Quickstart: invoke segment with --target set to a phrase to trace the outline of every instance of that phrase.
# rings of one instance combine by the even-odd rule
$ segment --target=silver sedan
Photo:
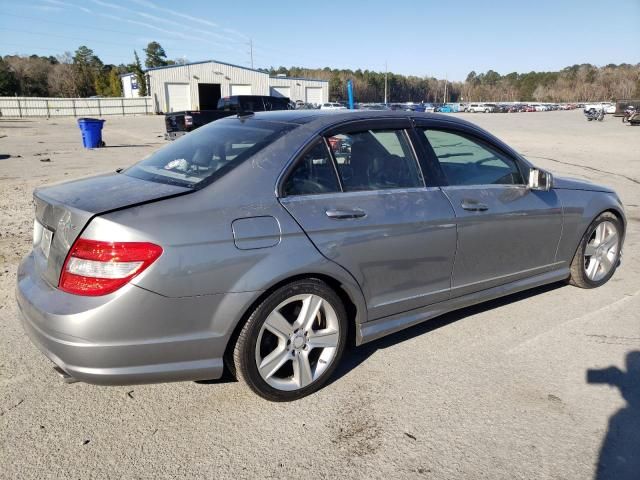
[[[387,111],[326,112],[303,110],[252,114],[223,119],[196,130],[123,171],[35,190],[34,250],[19,265],[17,298],[26,332],[65,379],[106,385],[220,378],[225,367],[261,396],[277,401],[298,399],[326,385],[348,343],[362,344],[456,309],[551,282],[567,281],[581,288],[599,287],[610,279],[620,262],[626,223],[621,200],[610,188],[558,177],[538,168],[492,135],[468,122],[438,115]]]

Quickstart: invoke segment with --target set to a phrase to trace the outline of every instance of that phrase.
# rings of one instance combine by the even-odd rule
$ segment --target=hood
[[[604,192],[611,193],[616,193],[611,188],[595,184],[585,180],[581,180],[567,177],[559,177],[553,176],[553,188],[556,189],[575,190],[592,191]]]

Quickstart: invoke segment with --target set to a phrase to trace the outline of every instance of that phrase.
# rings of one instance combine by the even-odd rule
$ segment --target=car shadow
[[[105,145],[99,148],[105,149],[116,148],[127,148],[146,147],[158,145],[161,145],[161,143],[148,143],[146,144],[133,144],[111,145]]]
[[[357,367],[378,350],[385,349],[413,338],[436,330],[469,316],[485,312],[503,306],[507,305],[566,286],[563,281],[551,284],[545,285],[461,309],[450,312],[426,321],[422,323],[355,348],[348,348],[330,381],[331,384],[336,381]]]
[[[461,309],[439,316],[425,322],[358,347],[348,347],[345,352],[341,361],[328,384],[334,383],[361,364],[378,350],[387,348],[410,339],[438,329],[469,316],[477,314],[510,304],[566,286],[563,281],[551,284],[545,285]],[[231,374],[225,366],[222,377],[218,379],[196,381],[195,383],[205,385],[211,385],[237,382],[236,378]],[[352,340],[349,345],[354,345]]]
[[[595,480],[637,480],[640,476],[640,351],[632,351],[626,354],[626,373],[614,366],[603,369],[589,369],[586,376],[587,384],[602,384],[618,388],[627,405],[610,417],[607,431],[601,447],[595,476]]]
[[[217,379],[201,380],[196,381],[193,383],[204,385],[213,385],[218,384],[233,383],[238,381],[231,373],[225,365],[223,372],[221,377]]]

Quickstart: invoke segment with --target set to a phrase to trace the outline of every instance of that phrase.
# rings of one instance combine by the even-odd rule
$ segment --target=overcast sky
[[[430,1],[354,1],[267,1],[83,0],[40,0],[16,1],[0,0],[0,54],[24,54],[55,55],[87,44],[106,63],[131,63],[134,48],[143,56],[141,50],[151,40],[160,42],[170,58],[185,58],[191,61],[213,59],[250,67],[249,39],[253,39],[255,67],[300,66],[384,70],[386,61],[391,72],[463,80],[469,71],[483,72],[491,68],[501,73],[555,70],[577,63],[640,63],[640,0]]]

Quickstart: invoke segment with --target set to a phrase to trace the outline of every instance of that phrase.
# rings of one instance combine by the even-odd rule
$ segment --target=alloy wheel
[[[279,304],[267,317],[260,329],[255,348],[255,359],[259,374],[266,383],[276,389],[285,391],[298,390],[311,384],[323,374],[335,359],[340,338],[340,329],[336,312],[329,302],[318,295],[312,294],[304,294],[290,297]]]
[[[598,224],[589,239],[584,250],[584,265],[586,277],[595,282],[599,281],[609,274],[614,267],[618,255],[619,243],[619,234],[616,225],[610,221],[604,221]]]

